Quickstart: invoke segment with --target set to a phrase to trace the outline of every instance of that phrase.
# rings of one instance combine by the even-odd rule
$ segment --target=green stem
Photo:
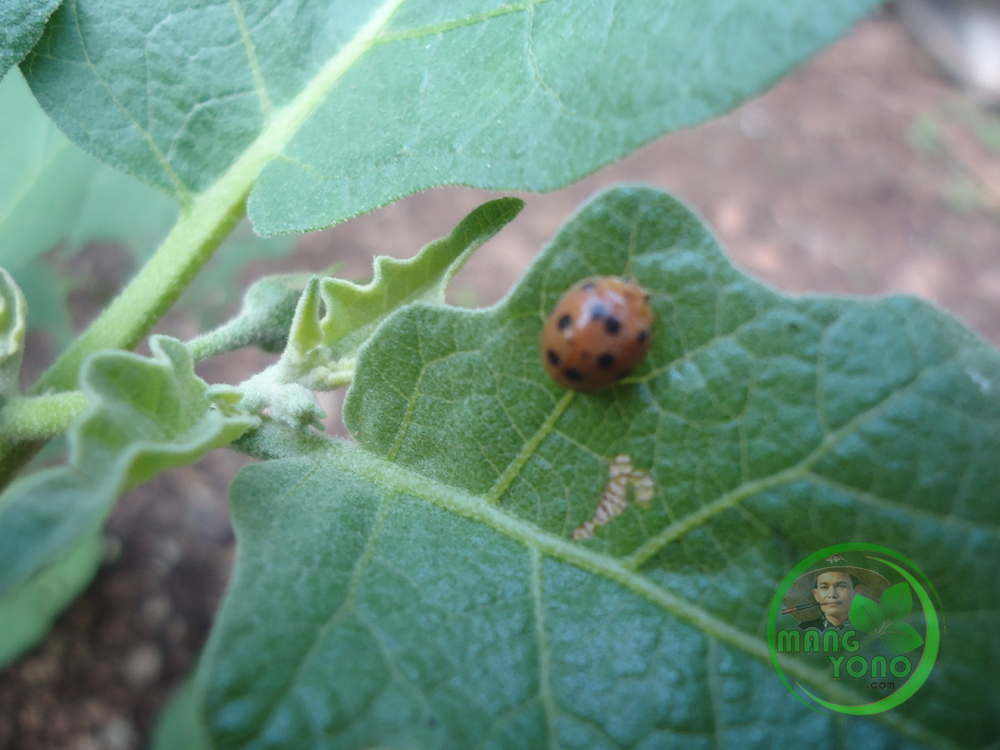
[[[65,431],[86,406],[88,400],[81,391],[72,391],[32,398],[22,397],[11,399],[0,410],[0,490],[6,487],[16,475],[45,445],[48,440]]]
[[[66,431],[70,425],[84,410],[88,403],[87,397],[80,391],[70,391],[35,397],[14,398],[0,408],[0,426],[5,438],[17,441],[32,441],[52,438]]]
[[[384,0],[357,34],[323,65],[292,101],[274,113],[258,137],[214,184],[191,200],[182,216],[155,255],[106,310],[68,349],[31,389],[32,394],[71,390],[77,387],[79,370],[87,356],[101,349],[135,347],[176,299],[244,212],[245,200],[261,171],[290,141],[357,60],[373,46],[403,0]],[[38,449],[36,442],[0,444],[0,489]]]
[[[70,346],[30,389],[29,394],[46,394],[69,391],[78,387],[79,371],[84,361],[90,354],[103,349],[132,349],[145,337],[211,257],[214,251],[244,214],[245,200],[253,180],[233,180],[228,173],[229,180],[222,180],[203,194],[191,210],[185,211],[154,255],[103,313]],[[4,488],[45,444],[45,438],[8,440],[0,443],[0,491]]]
[[[102,349],[132,349],[144,338],[182,293],[243,215],[246,189],[222,205],[212,200],[211,205],[199,204],[182,216],[153,256],[112,303],[88,329],[78,337],[31,389],[31,393],[43,393],[50,390],[63,391],[77,387],[79,369],[87,356]]]

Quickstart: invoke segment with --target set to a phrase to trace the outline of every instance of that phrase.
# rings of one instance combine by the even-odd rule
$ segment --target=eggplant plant
[[[197,669],[160,718],[156,748],[637,748],[761,746],[980,748],[1000,739],[1000,658],[994,601],[1000,600],[1000,357],[994,348],[942,311],[912,298],[859,299],[781,295],[735,269],[703,222],[671,195],[643,186],[619,186],[599,194],[568,220],[504,299],[486,310],[458,309],[444,303],[447,283],[475,250],[515,218],[524,204],[513,197],[487,202],[410,260],[379,258],[367,285],[328,276],[264,278],[248,289],[237,317],[188,341],[152,335],[149,358],[133,353],[244,216],[262,237],[326,228],[425,188],[448,185],[538,192],[565,186],[668,132],[718,116],[765,89],[873,9],[874,0],[547,0],[462,2],[301,0],[4,0],[0,25],[0,392],[0,665],[8,665],[42,638],[54,618],[87,586],[102,558],[102,526],[118,497],[157,474],[225,447],[260,459],[239,471],[228,492],[238,548],[232,578]],[[946,628],[936,664],[923,688],[896,709],[850,720],[812,711],[783,686],[768,658],[767,612],[776,587],[796,562],[819,548],[852,540],[898,549],[918,562],[937,591]],[[33,261],[55,242],[107,235],[143,244],[161,225],[167,234],[133,279],[33,384],[19,386]],[[542,326],[563,292],[593,276],[625,276],[647,290],[654,323],[647,359],[608,389],[565,390],[548,377],[538,352]],[[207,385],[193,363],[249,345],[281,353],[277,363],[236,386]],[[831,700],[853,700],[807,660],[785,654],[784,674]],[[325,436],[315,392],[342,388],[348,441]],[[598,514],[603,494],[622,465],[636,478],[613,513]],[[66,434],[67,463],[32,471],[31,460],[48,441]]]

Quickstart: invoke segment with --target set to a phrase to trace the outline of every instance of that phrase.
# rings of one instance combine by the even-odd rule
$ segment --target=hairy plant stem
[[[180,219],[154,256],[104,312],[69,348],[30,390],[31,395],[78,388],[79,370],[87,356],[101,349],[129,349],[138,344],[173,303],[244,213],[246,199],[261,171],[286,145],[357,60],[375,44],[403,0],[384,0],[352,40],[330,58],[294,99],[281,109],[273,112],[259,136],[215,183],[188,201]],[[0,490],[40,447],[39,443],[0,443]]]
[[[33,397],[16,398],[9,401],[0,408],[0,425],[6,438],[18,441],[33,441],[49,439],[65,432],[76,418],[83,412],[88,403],[87,397],[80,391],[68,391]]]
[[[5,442],[0,442],[0,488],[6,487],[20,469],[30,461],[46,443],[50,439],[66,431],[75,419],[84,411],[88,402],[86,397],[81,391],[70,391],[42,396],[11,399],[0,408],[0,431]]]
[[[70,346],[29,391],[35,394],[78,388],[78,373],[83,362],[91,353],[104,349],[132,349],[143,339],[174,303],[210,258],[215,250],[244,215],[245,192],[234,202],[220,211],[217,206],[196,206],[194,210],[185,212],[153,256],[104,312]]]
[[[186,210],[153,256],[111,304],[70,346],[29,390],[29,394],[45,396],[78,388],[79,371],[86,358],[97,351],[105,349],[132,349],[145,337],[186,288],[245,213],[245,200],[253,180],[236,181],[223,179]],[[6,487],[12,479],[40,450],[50,436],[21,439],[7,434],[7,442],[0,444],[0,490]],[[47,402],[30,399],[17,406],[22,424],[31,421],[30,410],[47,408]]]

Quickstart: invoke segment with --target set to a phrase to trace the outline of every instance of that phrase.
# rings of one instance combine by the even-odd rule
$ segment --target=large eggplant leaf
[[[210,394],[205,383],[194,374],[191,360],[183,343],[164,337],[151,338],[152,359],[125,352],[100,353],[89,359],[82,372],[81,385],[89,400],[89,408],[69,432],[70,466],[47,469],[13,483],[0,498],[0,624],[0,667],[43,636],[55,615],[89,582],[101,558],[101,527],[115,500],[128,489],[168,468],[192,463],[213,448],[227,445],[257,421],[232,409],[233,394]]]
[[[910,298],[863,300],[780,296],[732,267],[702,224],[674,199],[649,189],[610,191],[587,206],[562,229],[507,299],[485,312],[412,304],[387,319],[360,353],[344,416],[359,444],[332,442],[271,424],[244,446],[274,460],[243,468],[230,489],[239,550],[234,576],[196,678],[165,722],[161,737],[191,736],[216,748],[506,747],[653,748],[676,747],[987,747],[1000,738],[1000,659],[996,630],[1000,556],[1000,355],[945,313]],[[812,712],[784,688],[768,662],[765,634],[768,607],[779,581],[795,563],[818,548],[853,540],[895,548],[920,565],[940,594],[946,630],[937,664],[919,693],[895,710],[849,723]],[[649,360],[613,390],[589,394],[564,391],[545,376],[537,346],[545,315],[568,286],[592,274],[629,274],[650,291],[656,319]],[[635,502],[583,541],[572,533],[593,516],[614,458],[623,454],[653,479],[655,495],[646,508]],[[784,671],[821,696],[844,698],[811,664],[789,656]]]
[[[102,160],[175,196],[184,205],[224,213],[253,187],[248,209],[258,231],[266,234],[322,228],[432,185],[463,184],[488,188],[546,190],[566,185],[662,134],[716,116],[776,81],[784,72],[839,35],[876,4],[875,0],[847,0],[818,4],[809,0],[535,0],[513,3],[479,0],[457,3],[398,0],[370,3],[336,0],[206,3],[194,0],[67,0],[52,18],[41,41],[22,67],[40,103],[73,141]]]
[[[42,35],[47,20],[59,4],[59,0],[5,0],[0,6],[0,79],[4,78],[10,68],[20,62]]]

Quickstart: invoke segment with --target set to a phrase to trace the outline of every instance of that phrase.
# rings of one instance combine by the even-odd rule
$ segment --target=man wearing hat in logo
[[[882,593],[890,584],[887,579],[874,571],[854,566],[839,564],[846,561],[839,554],[826,559],[823,565],[799,577],[789,589],[783,600],[782,614],[792,613],[800,621],[797,627],[801,629],[817,628],[822,631],[832,627],[842,631],[850,626],[849,615],[851,603],[856,595],[862,595],[878,603]]]

